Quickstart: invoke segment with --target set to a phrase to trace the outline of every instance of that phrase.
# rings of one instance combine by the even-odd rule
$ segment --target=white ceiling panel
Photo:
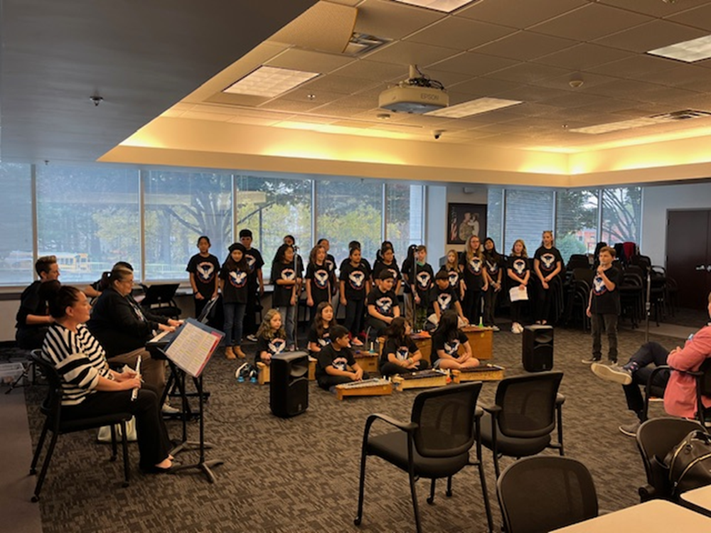
[[[493,78],[524,84],[547,78],[557,78],[561,76],[568,75],[570,71],[566,69],[529,62],[524,62],[495,72],[489,75]]]
[[[586,5],[586,0],[499,0],[493,1],[485,0],[457,12],[455,16],[459,16],[476,20],[487,22],[523,29],[553,17],[560,15],[578,7]]]
[[[597,0],[602,4],[623,8],[627,10],[656,17],[666,17],[678,12],[683,11],[696,6],[708,4],[710,0],[671,0],[667,2],[661,0],[657,1],[647,0]]]
[[[623,59],[588,69],[593,73],[619,78],[636,79],[647,74],[655,72],[659,73],[667,71],[679,65],[679,62],[670,59],[653,56],[645,54],[635,54]]]
[[[542,57],[533,60],[538,63],[576,70],[584,70],[611,62],[627,58],[632,58],[636,57],[629,52],[588,43],[582,43]]]
[[[590,41],[654,20],[650,17],[611,7],[595,4],[587,5],[531,27],[532,31],[549,35],[582,41]]]
[[[514,28],[480,22],[474,20],[457,17],[450,17],[441,20],[430,26],[409,36],[406,40],[410,41],[458,49],[470,49],[503,37],[515,32]]]
[[[668,17],[668,20],[682,24],[698,28],[711,33],[711,3],[706,4],[706,5],[688,10]]]
[[[529,61],[567,48],[576,44],[574,41],[569,40],[526,31],[520,31],[494,42],[482,46],[475,49],[476,52],[521,61]]]
[[[598,44],[635,52],[642,53],[658,48],[704,36],[707,32],[672,22],[661,20],[656,20],[601,38],[595,41]]]
[[[291,48],[268,61],[265,64],[270,66],[312,72],[317,72],[323,74],[328,73],[355,61],[353,58],[346,56]]]
[[[517,61],[473,52],[466,52],[433,65],[434,69],[448,72],[452,72],[472,76],[478,76],[497,71],[507,67],[515,65]]]
[[[355,28],[356,32],[368,34],[387,39],[400,39],[445,17],[444,13],[414,7],[395,2],[379,0],[367,0],[358,6],[358,15]]]
[[[367,55],[366,59],[385,63],[402,64],[408,65],[413,64],[423,66],[443,60],[456,55],[458,51],[448,48],[412,42],[399,41],[386,46],[382,47]]]
[[[399,81],[408,77],[409,68],[406,62],[400,64],[384,63],[362,59],[349,64],[345,67],[336,71],[336,75],[354,78],[359,78],[381,82],[388,81]]]

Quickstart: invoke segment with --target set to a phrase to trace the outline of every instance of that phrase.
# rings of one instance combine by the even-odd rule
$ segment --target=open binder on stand
[[[160,350],[167,358],[172,371],[180,384],[179,388],[181,393],[184,413],[187,407],[187,398],[185,394],[185,374],[190,375],[194,380],[199,400],[199,439],[197,443],[187,441],[185,427],[186,421],[183,417],[183,435],[184,441],[171,453],[175,454],[185,449],[198,447],[200,455],[198,463],[173,467],[174,472],[190,469],[197,469],[202,471],[212,484],[216,481],[211,469],[224,463],[220,460],[205,461],[205,449],[213,446],[204,441],[204,404],[202,373],[207,363],[224,336],[224,333],[209,327],[189,317],[180,328],[175,336],[168,345]]]

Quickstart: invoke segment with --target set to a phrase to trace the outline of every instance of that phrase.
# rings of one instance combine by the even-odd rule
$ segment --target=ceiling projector
[[[444,108],[449,105],[449,98],[442,84],[423,75],[419,71],[415,65],[410,65],[410,79],[401,82],[396,86],[387,89],[379,95],[379,107],[395,112],[422,114]]]

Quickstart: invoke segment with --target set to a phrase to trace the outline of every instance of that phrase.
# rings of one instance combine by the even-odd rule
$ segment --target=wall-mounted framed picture
[[[487,235],[487,205],[483,204],[472,204],[450,203],[448,207],[447,245],[464,245],[472,235],[478,235],[483,242]]]

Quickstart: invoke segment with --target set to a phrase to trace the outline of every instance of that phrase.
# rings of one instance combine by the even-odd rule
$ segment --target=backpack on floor
[[[668,475],[673,497],[677,497],[684,492],[703,486],[711,485],[711,435],[701,430],[696,430],[691,432],[676,446],[667,455],[664,462],[668,470]]]

